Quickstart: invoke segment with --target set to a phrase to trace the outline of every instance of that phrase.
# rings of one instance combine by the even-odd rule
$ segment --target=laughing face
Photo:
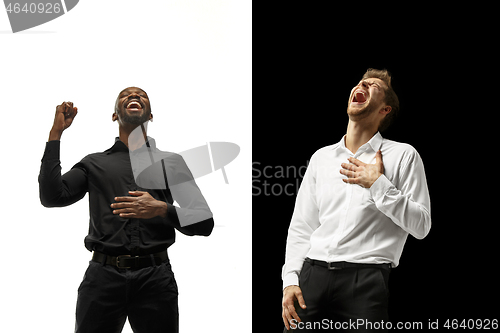
[[[150,104],[148,96],[142,89],[135,87],[130,87],[121,91],[115,103],[115,113],[113,116],[113,120],[117,120],[121,123],[127,124],[138,125],[142,124],[152,118]]]
[[[384,99],[385,95],[384,89],[386,86],[382,80],[375,78],[363,79],[357,86],[352,89],[348,104],[347,112],[350,118],[354,120],[360,120],[365,118],[385,107]]]

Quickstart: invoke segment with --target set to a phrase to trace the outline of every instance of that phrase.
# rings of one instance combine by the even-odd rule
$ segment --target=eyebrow
[[[129,91],[127,87],[126,89],[122,90],[119,94],[120,97],[123,93],[124,93]],[[146,95],[148,94],[143,90],[139,88],[140,89],[138,90]]]
[[[366,80],[366,79],[360,81],[362,82],[366,82],[366,83],[371,85],[374,84],[378,87],[381,88],[381,85],[379,84],[375,81],[371,81],[371,82]]]

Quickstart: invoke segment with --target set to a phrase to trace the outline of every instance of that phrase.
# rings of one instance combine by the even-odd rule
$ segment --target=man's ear
[[[118,118],[117,112],[115,111],[112,115],[112,120],[113,122],[117,120]]]
[[[386,106],[382,109],[380,110],[380,114],[381,113],[385,115],[386,115],[391,112],[392,108],[393,107],[386,105],[388,106]]]

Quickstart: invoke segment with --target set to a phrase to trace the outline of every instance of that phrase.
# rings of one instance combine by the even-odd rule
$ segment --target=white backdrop
[[[78,288],[91,255],[84,247],[83,240],[88,230],[88,197],[66,208],[44,208],[39,202],[37,178],[41,159],[57,105],[64,101],[72,101],[79,109],[73,125],[63,134],[61,142],[63,173],[87,154],[109,149],[118,133],[118,124],[111,121],[115,97],[126,86],[140,86],[150,97],[154,122],[149,125],[148,134],[155,138],[160,149],[179,152],[215,141],[228,141],[240,145],[240,155],[225,168],[229,182],[225,185],[222,171],[217,171],[196,180],[213,213],[216,226],[210,237],[188,237],[179,233],[169,253],[179,289],[180,332],[193,332],[203,329],[208,332],[251,332],[251,20],[251,2],[244,0],[172,0],[166,1],[82,0],[75,8],[60,18],[23,32],[12,35],[6,12],[0,9],[0,109],[2,113],[1,181],[0,283],[2,310],[0,317],[0,332],[72,332]],[[122,332],[132,332],[128,323]]]

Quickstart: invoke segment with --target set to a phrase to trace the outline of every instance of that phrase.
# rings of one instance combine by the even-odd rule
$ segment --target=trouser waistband
[[[380,264],[370,264],[352,263],[343,261],[335,262],[328,262],[306,258],[305,257],[305,261],[312,265],[316,265],[327,268],[327,269],[331,270],[349,268],[374,268],[390,270],[392,265],[388,263]]]
[[[95,251],[94,252],[92,257],[92,261],[98,262],[104,265],[107,264],[115,266],[119,268],[132,269],[143,268],[151,266],[160,265],[164,261],[168,259],[168,254],[166,250],[164,251],[148,255],[137,256],[125,255],[115,256],[111,256]]]

